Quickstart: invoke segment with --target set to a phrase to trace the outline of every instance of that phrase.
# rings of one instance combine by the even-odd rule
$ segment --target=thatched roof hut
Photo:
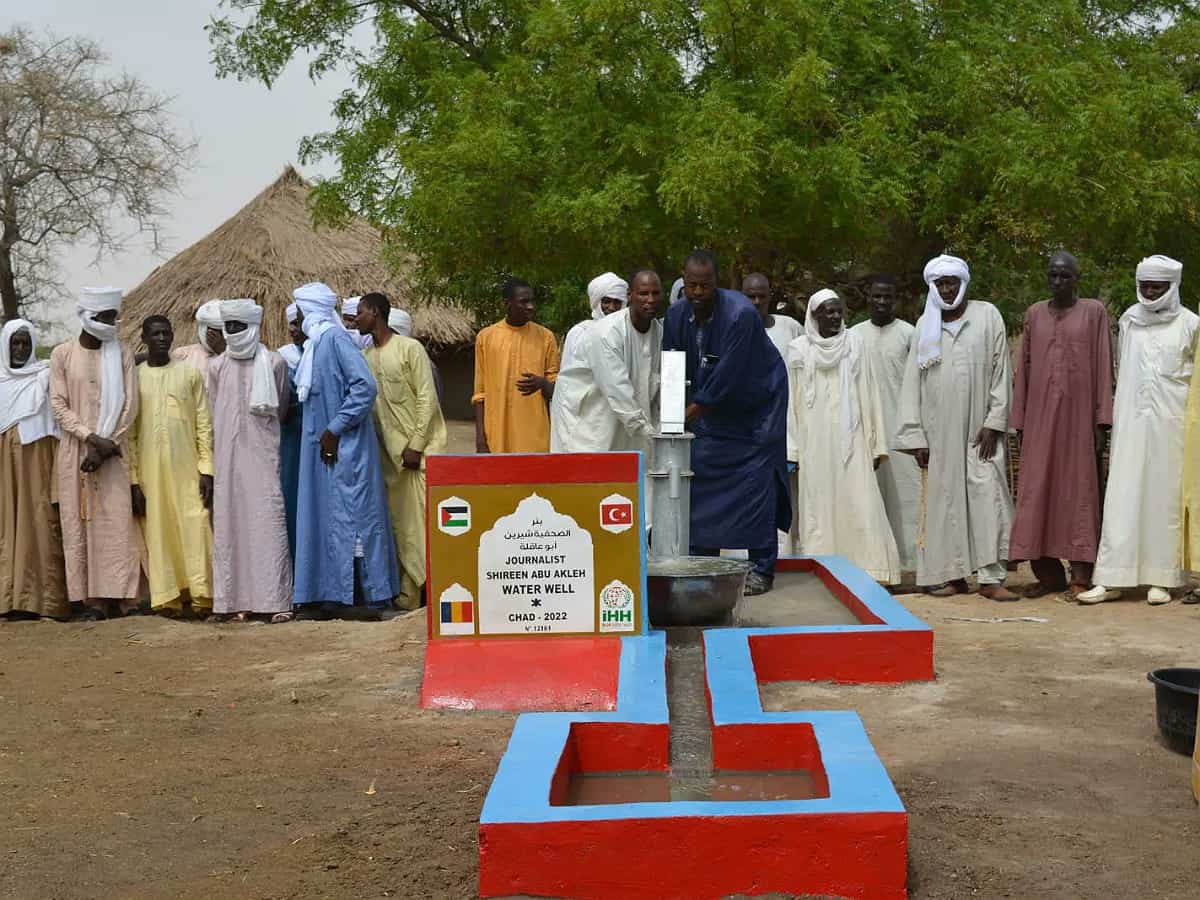
[[[136,344],[141,321],[150,314],[165,314],[175,326],[181,344],[194,340],[194,312],[199,304],[211,299],[251,298],[265,307],[261,339],[272,348],[287,342],[285,311],[295,287],[313,281],[324,281],[342,297],[380,290],[413,315],[415,337],[437,348],[471,343],[476,332],[472,315],[461,307],[414,297],[407,278],[415,259],[400,272],[386,267],[381,258],[381,236],[367,221],[355,218],[343,229],[314,228],[308,201],[310,185],[289,165],[278,179],[214,231],[157,268],[125,298],[122,313],[122,338]]]

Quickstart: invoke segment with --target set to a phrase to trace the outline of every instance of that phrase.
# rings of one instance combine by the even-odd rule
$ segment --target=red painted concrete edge
[[[480,897],[520,894],[588,900],[664,900],[671,897],[703,900],[737,894],[784,893],[892,900],[906,899],[907,813],[818,813],[773,816],[685,817],[533,823],[499,823],[480,826]],[[722,878],[713,880],[712,871],[719,871]]]
[[[713,769],[732,771],[811,771],[818,797],[829,797],[829,786],[818,741],[812,723],[752,723],[714,726],[712,732]]]
[[[784,681],[833,681],[839,683],[894,683],[933,680],[933,632],[929,630],[915,631],[886,629],[875,631],[785,632],[751,635],[747,637],[757,679],[761,683]]]
[[[552,454],[442,455],[430,455],[426,461],[427,486],[506,484],[554,484],[628,482],[634,484],[639,482],[639,461],[637,452],[615,452],[610,453]]]
[[[590,773],[637,771],[668,771],[670,767],[669,758],[669,727],[668,723],[648,724],[621,722],[572,722],[563,756],[571,754],[571,773]]]
[[[435,640],[427,643],[420,701],[421,708],[516,710],[612,711],[616,709],[621,655],[620,639],[579,637],[540,641],[517,639],[473,639]]]

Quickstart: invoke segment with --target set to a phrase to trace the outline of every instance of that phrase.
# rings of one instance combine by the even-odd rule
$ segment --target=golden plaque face
[[[622,636],[642,633],[643,592],[642,512],[637,481],[622,482],[521,484],[430,484],[428,491],[428,601],[431,607],[432,637],[522,637],[578,635]]]

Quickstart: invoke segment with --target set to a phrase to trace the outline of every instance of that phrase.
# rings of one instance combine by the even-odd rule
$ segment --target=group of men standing
[[[648,455],[653,433],[658,429],[661,350],[684,350],[690,387],[686,417],[695,439],[692,450],[691,553],[714,556],[723,548],[748,549],[753,567],[747,582],[747,593],[761,593],[771,588],[778,551],[775,530],[791,521],[785,453],[787,397],[785,369],[754,306],[740,293],[718,288],[718,260],[708,251],[694,251],[684,262],[683,293],[688,302],[674,302],[660,322],[663,286],[655,270],[639,269],[623,280],[611,272],[597,277],[587,287],[593,316],[569,331],[560,357],[552,333],[531,321],[535,311],[533,291],[527,283],[513,278],[505,286],[506,318],[480,331],[476,344],[475,403],[478,452],[593,452],[637,449]]]
[[[1003,320],[993,305],[966,297],[971,274],[964,260],[940,255],[925,266],[926,304],[915,328],[894,318],[894,279],[875,276],[869,286],[871,319],[846,331],[837,294],[821,290],[809,300],[804,333],[788,346],[791,400],[789,455],[798,465],[796,550],[808,554],[835,553],[846,556],[884,583],[895,584],[910,567],[925,590],[940,597],[966,593],[973,575],[981,595],[1006,602],[1020,597],[1003,586],[1009,561],[1030,561],[1036,581],[1021,592],[1027,598],[1065,591],[1086,605],[1120,597],[1121,589],[1145,586],[1150,605],[1168,603],[1200,556],[1200,534],[1193,524],[1200,493],[1200,385],[1195,383],[1193,363],[1199,318],[1179,303],[1182,264],[1165,256],[1150,256],[1136,267],[1137,300],[1119,319],[1120,377],[1115,379],[1111,321],[1102,302],[1078,297],[1079,263],[1064,250],[1048,259],[1049,298],[1027,309],[1014,381]],[[1010,500],[1005,452],[1010,429],[1021,438],[1021,466],[1016,510]],[[1112,433],[1107,493],[1102,470],[1108,431]],[[875,466],[877,493],[865,474]]]
[[[867,280],[870,319],[847,329],[842,301],[833,290],[818,291],[808,302],[803,324],[774,312],[769,280],[757,272],[742,279],[745,294],[717,287],[718,265],[710,252],[689,255],[659,331],[661,283],[654,271],[638,270],[627,281],[607,272],[588,285],[592,316],[570,330],[560,358],[552,334],[534,323],[533,290],[516,279],[505,285],[506,318],[481,332],[476,351],[477,449],[481,452],[580,452],[648,448],[657,423],[659,350],[683,350],[687,356],[688,422],[693,433],[692,554],[745,548],[752,563],[746,593],[770,590],[780,542],[795,553],[844,555],[885,585],[899,585],[907,572],[929,593],[946,597],[968,592],[972,576],[981,595],[1001,602],[1065,591],[1087,604],[1113,599],[1122,587],[1147,586],[1150,604],[1168,602],[1200,548],[1190,511],[1200,499],[1200,464],[1186,463],[1200,452],[1200,395],[1191,387],[1197,317],[1179,303],[1180,263],[1157,255],[1137,266],[1138,298],[1120,320],[1121,380],[1115,381],[1111,323],[1103,303],[1078,296],[1079,264],[1070,253],[1056,252],[1047,264],[1050,298],[1029,308],[1014,373],[1005,326],[997,307],[968,297],[971,270],[963,259],[942,254],[925,265],[925,309],[915,326],[896,317],[896,278],[882,273]],[[1022,438],[1020,489],[1015,509],[1009,491],[1007,440],[1011,429]],[[1037,580],[1018,595],[1005,586],[1009,562],[1029,560]],[[1105,495],[1102,457],[1112,428],[1111,488]]]
[[[79,300],[80,337],[54,348],[49,364],[35,360],[35,328],[23,319],[7,323],[0,338],[0,487],[15,498],[0,520],[5,575],[0,580],[0,612],[66,618],[74,602],[88,619],[135,611],[147,591],[152,608],[170,615],[214,612],[240,621],[256,615],[276,623],[307,617],[377,618],[384,604],[419,607],[424,583],[424,453],[445,451],[446,432],[435,387],[434,369],[423,347],[405,333],[412,321],[378,292],[358,298],[353,330],[337,314],[337,296],[325,284],[298,287],[287,313],[292,341],[276,353],[259,342],[263,310],[255,301],[239,299],[204,303],[196,313],[198,342],[176,349],[171,321],[155,314],[143,321],[144,362],[120,344],[115,333],[123,295],[116,289],[84,289]]]
[[[915,327],[896,317],[896,279],[885,274],[868,279],[869,319],[848,330],[841,298],[831,289],[810,296],[803,323],[774,312],[769,281],[758,273],[743,278],[745,293],[719,288],[716,256],[696,250],[686,258],[679,292],[660,319],[663,288],[654,270],[601,274],[587,286],[592,316],[569,331],[560,355],[554,335],[536,323],[533,287],[513,277],[503,287],[506,316],[477,335],[474,396],[477,452],[648,452],[658,426],[661,350],[681,350],[686,358],[688,426],[692,432],[691,552],[697,556],[744,548],[751,562],[747,594],[771,590],[782,531],[792,553],[844,555],[883,584],[899,584],[905,571],[938,597],[965,593],[973,576],[983,597],[1017,600],[1004,584],[1009,561],[1030,560],[1036,579],[1024,596],[1067,591],[1085,605],[1115,598],[1123,588],[1147,586],[1150,604],[1167,603],[1200,552],[1200,390],[1193,362],[1200,317],[1180,304],[1181,263],[1163,256],[1147,257],[1137,268],[1137,300],[1120,318],[1116,380],[1110,320],[1103,303],[1078,296],[1079,264],[1061,250],[1048,260],[1049,299],[1028,308],[1014,378],[1004,322],[994,305],[967,298],[971,275],[965,260],[942,254],[925,265],[926,306]],[[85,288],[77,305],[82,333],[39,362],[33,325],[16,319],[0,330],[0,486],[9,498],[0,517],[0,611],[66,617],[70,600],[92,618],[136,609],[144,570],[152,607],[175,615],[189,609],[284,622],[295,615],[374,617],[386,603],[418,607],[425,579],[425,455],[447,449],[436,366],[409,335],[411,319],[378,292],[348,299],[340,312],[332,289],[317,282],[297,288],[287,312],[291,342],[275,352],[260,344],[262,308],[251,300],[210,301],[197,309],[198,341],[177,349],[169,320],[152,315],[141,325],[146,357],[140,364],[116,339],[121,291]],[[1009,429],[1022,436],[1020,485],[1015,511],[1010,499],[1006,458]],[[1100,460],[1112,428],[1107,492]]]

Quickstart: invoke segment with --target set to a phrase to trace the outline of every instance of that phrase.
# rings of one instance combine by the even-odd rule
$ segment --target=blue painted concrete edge
[[[882,621],[883,625],[831,626],[767,629],[778,633],[798,632],[896,629],[931,631],[930,626],[913,614],[900,603],[881,585],[860,569],[841,556],[816,556],[812,557],[780,557],[781,560],[809,558],[818,563],[853,594],[878,618]]]
[[[808,800],[762,801],[676,801],[583,806],[552,806],[549,801],[550,786],[573,722],[608,722],[664,724],[668,721],[665,678],[665,633],[655,630],[647,637],[623,638],[617,711],[609,713],[536,713],[519,716],[479,818],[481,824],[565,822],[702,816],[706,817],[804,814],[903,813],[903,806],[856,713],[847,711],[763,713],[745,632],[737,628],[705,631],[709,691],[713,696],[714,720],[723,725],[730,723],[716,718],[718,705],[724,714],[736,716],[735,724],[811,723],[829,783],[830,797]]]

